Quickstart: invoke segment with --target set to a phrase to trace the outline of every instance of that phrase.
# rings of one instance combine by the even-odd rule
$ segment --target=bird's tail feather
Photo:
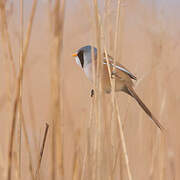
[[[153,115],[147,107],[142,101],[136,93],[132,87],[128,86],[126,86],[127,90],[126,88],[126,93],[127,93],[133,97],[138,103],[141,107],[152,120],[160,130],[164,130],[164,128],[160,123]]]

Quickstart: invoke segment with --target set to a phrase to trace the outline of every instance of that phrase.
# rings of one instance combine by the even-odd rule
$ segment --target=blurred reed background
[[[118,179],[125,180],[175,180],[180,178],[180,164],[179,121],[180,113],[178,108],[180,87],[179,82],[180,71],[179,52],[179,37],[180,33],[179,14],[180,3],[176,0],[157,1],[153,0],[144,1],[140,0],[106,0],[102,1],[94,0],[90,1],[86,0],[0,0],[0,111],[0,179],[34,179],[93,180],[114,180]],[[95,45],[101,52],[106,51],[137,76],[138,80],[135,84],[135,88],[138,94],[166,129],[166,134],[162,134],[149,119],[132,98],[123,93],[114,93],[107,95],[102,92],[100,80],[101,72],[101,62],[99,61],[99,67],[97,77],[97,83],[93,85],[87,80],[82,71],[76,64],[71,54],[79,48],[88,44]],[[96,90],[96,96],[91,98],[90,93],[93,86]],[[98,59],[102,59],[100,53]]]

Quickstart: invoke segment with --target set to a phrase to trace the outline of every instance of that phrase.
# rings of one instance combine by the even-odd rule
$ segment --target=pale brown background
[[[168,131],[167,142],[165,149],[165,180],[176,180],[180,179],[180,145],[179,141],[180,131],[180,113],[179,109],[180,101],[180,87],[179,83],[180,71],[180,45],[179,41],[180,31],[179,16],[178,8],[180,6],[176,0],[156,3],[152,0],[145,3],[138,1],[134,1],[126,0],[124,7],[124,15],[122,36],[121,43],[122,51],[120,62],[133,72],[139,79],[143,78],[136,87],[137,92],[139,95],[150,108]],[[74,1],[68,0],[66,6],[64,30],[64,43],[62,57],[63,99],[64,144],[65,154],[64,160],[65,164],[65,179],[72,179],[72,162],[74,150],[74,144],[76,135],[80,133],[79,143],[82,150],[85,137],[85,128],[89,119],[90,95],[91,85],[75,62],[71,55],[77,49],[82,46],[89,44],[95,44],[94,30],[94,18],[93,14],[92,3],[78,0]],[[42,140],[45,124],[45,122],[51,122],[50,117],[50,46],[50,35],[47,1],[40,1],[37,9],[31,39],[30,47],[25,68],[23,91],[23,109],[25,116],[26,125],[33,154],[34,164],[36,164],[36,159]],[[152,161],[152,153],[157,154],[159,149],[153,148],[157,142],[155,138],[156,129],[146,115],[139,107],[136,102],[125,94],[119,93],[118,98],[120,107],[121,117],[124,121],[124,128],[131,170],[133,176],[133,180],[159,179],[159,174],[158,167],[154,167],[156,172],[154,177],[150,177],[150,173]],[[7,98],[6,75],[8,66],[2,54],[2,49],[0,49],[1,58],[0,65],[0,141],[0,177],[2,180],[5,175],[7,164],[7,151],[11,120]],[[18,3],[14,6],[13,15],[9,17],[10,29],[9,29],[13,44],[13,51],[18,70],[18,63],[19,43],[18,45],[19,22]],[[41,178],[45,180],[50,176],[50,154],[49,150],[50,138],[48,137],[41,168]],[[113,1],[110,10],[109,21],[107,30],[114,38],[114,29],[116,9],[116,1]],[[25,179],[29,179],[27,159],[27,153],[24,144],[24,139],[22,139],[22,164],[23,170],[22,175]],[[31,0],[25,0],[25,19],[24,28],[27,28],[27,21],[32,3]],[[111,47],[112,42],[108,42],[110,54],[114,54]],[[103,15],[103,2],[100,6]],[[158,157],[155,157],[155,161],[158,165]],[[33,118],[34,126],[31,124]],[[108,102],[108,96],[106,96]]]

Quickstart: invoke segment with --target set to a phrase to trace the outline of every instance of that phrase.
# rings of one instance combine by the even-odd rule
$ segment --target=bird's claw
[[[92,89],[91,92],[91,97],[95,96],[94,95],[94,89]]]
[[[116,77],[116,72],[114,71],[111,72],[111,77],[112,79]]]

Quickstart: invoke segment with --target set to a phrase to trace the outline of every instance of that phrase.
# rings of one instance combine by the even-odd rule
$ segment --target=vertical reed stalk
[[[36,9],[37,4],[37,0],[34,0],[32,9],[30,18],[27,32],[25,41],[25,45],[24,45],[22,57],[21,56],[22,62],[19,72],[16,84],[16,93],[15,100],[13,106],[13,111],[12,124],[11,128],[9,144],[8,155],[8,172],[7,179],[10,180],[11,180],[12,168],[12,155],[13,151],[14,139],[16,124],[17,111],[20,97],[20,92],[21,84],[23,77],[24,66],[28,50],[31,34],[33,21]]]
[[[65,1],[55,0],[54,8],[50,18],[52,19],[53,27],[51,27],[53,34],[51,53],[52,58],[51,61],[51,92],[52,104],[51,108],[52,120],[52,169],[51,176],[52,180],[55,180],[57,177],[57,168],[58,168],[60,175],[60,176],[63,180],[64,176],[63,149],[63,130],[62,109],[62,96],[61,91],[62,87],[61,68],[61,55],[63,47],[63,31],[64,19]]]
[[[25,125],[25,121],[24,116],[22,111],[21,113],[21,120],[22,128],[25,139],[25,144],[26,148],[29,158],[29,169],[31,177],[32,180],[35,180],[34,175],[33,169],[32,156],[30,148],[30,145],[28,137],[27,130]]]
[[[112,83],[111,84],[112,91],[111,94],[112,108],[112,112],[111,129],[111,137],[113,152],[113,157],[115,154],[116,149],[115,144],[115,136],[116,122],[115,118],[116,114],[115,101],[115,79],[111,79]],[[114,41],[114,57],[113,61],[114,65],[117,61],[118,55],[118,51],[121,49],[119,48],[118,47],[118,39],[120,35],[119,36],[120,32],[119,34],[120,25],[121,5],[121,0],[118,0],[117,10],[116,15],[115,34]],[[113,67],[112,71],[114,72],[116,71],[115,67]]]
[[[101,167],[102,163],[101,163],[103,155],[102,148],[101,150],[102,131],[102,93],[101,82],[102,62],[101,43],[101,32],[100,19],[98,7],[97,0],[93,0],[94,9],[95,19],[96,34],[97,52],[97,61],[95,65],[95,75],[96,79],[95,84],[96,89],[95,104],[96,109],[95,113],[96,121],[96,126],[94,146],[94,150],[93,154],[95,155],[95,164],[93,172],[93,179],[101,179]]]
[[[116,102],[116,108],[118,120],[119,127],[119,131],[121,140],[123,153],[125,160],[126,167],[127,171],[128,179],[131,180],[132,180],[132,175],[130,170],[129,161],[127,150],[125,140],[123,129],[122,122],[120,116],[119,109],[117,101]]]
[[[18,115],[18,121],[19,125],[18,132],[19,148],[19,155],[18,153],[19,159],[19,179],[21,179],[21,149],[22,151],[21,146],[21,137],[22,133],[21,135],[22,123],[22,91],[23,83],[21,78],[20,83],[20,92],[19,97],[18,112],[17,117]],[[23,23],[24,19],[23,21],[24,16],[23,11],[23,2],[24,4],[23,0],[20,0],[20,44],[19,61],[19,70],[22,65],[22,61],[23,47]]]
[[[2,31],[1,29],[3,43],[3,45],[4,43],[3,47],[6,47],[4,46],[6,43],[8,47],[9,57],[10,63],[12,67],[12,70],[14,78],[16,77],[16,72],[13,56],[12,47],[9,34],[8,27],[7,18],[6,11],[5,7],[6,9],[6,1],[2,0],[0,0],[0,11],[1,25]]]

